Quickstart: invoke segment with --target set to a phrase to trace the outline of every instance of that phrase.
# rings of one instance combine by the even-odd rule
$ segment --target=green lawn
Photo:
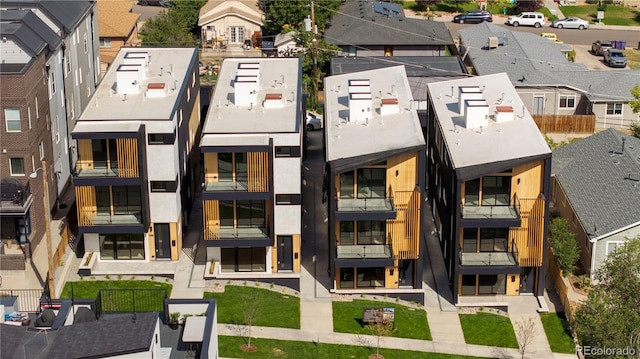
[[[563,312],[559,312],[557,313],[541,313],[540,315],[542,323],[550,345],[552,351],[558,353],[575,353],[575,345],[568,324]]]
[[[215,298],[217,302],[218,314],[218,323],[240,324],[244,322],[244,317],[248,303],[257,303],[256,311],[258,314],[255,322],[255,326],[276,327],[300,329],[300,301],[298,297],[252,286],[233,286],[227,285],[223,293],[204,292],[204,298]]]
[[[239,347],[246,342],[243,337],[218,336],[220,357],[241,358],[281,358],[314,359],[357,358],[366,358],[370,355],[375,353],[375,348],[367,348],[363,346],[351,345],[343,345],[294,341],[274,340],[268,339],[252,338],[251,343],[257,347],[256,351],[252,353],[245,352]],[[385,349],[381,349],[380,354],[384,355],[385,359],[471,359],[476,357],[445,354]]]
[[[74,299],[96,299],[99,290],[104,289],[120,289],[117,291],[106,291],[102,292],[102,310],[109,312],[129,312],[133,311],[142,312],[156,311],[160,312],[164,310],[163,299],[170,296],[172,285],[167,283],[162,283],[154,281],[134,280],[81,280],[83,281],[67,282],[59,298],[68,299],[72,297],[72,290]],[[159,289],[164,291],[156,291]]]
[[[471,344],[512,348],[518,348],[518,345],[514,330],[509,318],[501,315],[480,312],[476,314],[461,314],[459,315],[466,343]]]
[[[608,5],[606,8],[603,23],[607,25],[613,25],[636,26],[640,25],[640,12],[631,8],[622,6]],[[593,23],[597,21],[597,5],[581,5],[577,6],[564,6],[559,8],[566,17],[573,16],[578,17]]]
[[[353,302],[333,302],[333,315],[334,331],[338,332],[360,334],[371,334],[370,330],[362,325],[363,308],[368,307],[395,307],[395,329],[391,336],[396,337],[428,340],[432,339],[428,325],[426,312],[421,309],[417,309],[393,303],[379,301],[361,300],[353,300]]]

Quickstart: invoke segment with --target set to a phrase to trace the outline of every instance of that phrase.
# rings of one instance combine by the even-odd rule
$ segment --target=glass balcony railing
[[[337,246],[337,259],[369,259],[392,258],[392,249],[390,245],[376,245],[373,244],[369,245],[341,245]]]
[[[354,198],[350,199],[346,198],[342,198],[337,201],[337,208],[338,212],[362,212],[389,211],[394,211],[393,198]]]
[[[240,191],[245,192],[249,191],[249,186],[247,180],[240,181],[223,181],[215,182],[211,181],[205,182],[204,191]]]
[[[142,224],[142,213],[131,213],[133,214],[112,215],[104,214],[92,215],[92,225],[97,225],[120,224]]]
[[[483,203],[479,205],[477,202],[471,204],[461,202],[460,204],[462,209],[461,214],[463,219],[477,220],[478,219],[511,219],[516,220],[520,218],[520,209],[518,197],[515,194],[511,203],[507,201],[494,205]]]
[[[481,252],[460,252],[460,264],[464,266],[518,266],[518,248],[515,240],[511,245],[511,251]]]
[[[265,239],[270,238],[268,229],[263,227],[249,227],[245,228],[205,228],[205,240],[228,239]]]

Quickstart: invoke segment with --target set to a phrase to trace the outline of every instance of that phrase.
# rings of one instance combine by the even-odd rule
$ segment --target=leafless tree
[[[527,349],[532,343],[536,334],[536,326],[535,320],[531,317],[527,317],[520,320],[515,323],[515,331],[516,336],[519,346],[519,352],[521,355],[521,359],[524,359]]]
[[[395,329],[393,322],[385,318],[383,310],[380,310],[375,313],[374,322],[367,325],[367,329],[372,335],[376,336],[376,353],[374,357],[376,359],[382,359],[385,357],[379,354],[380,346],[384,339],[384,337],[391,336],[391,335]]]

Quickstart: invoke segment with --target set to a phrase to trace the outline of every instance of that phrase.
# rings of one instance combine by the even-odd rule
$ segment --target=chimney
[[[460,86],[458,89],[458,106],[460,115],[465,116],[465,100],[478,100],[483,99],[483,92],[479,86]]]
[[[470,129],[486,126],[488,123],[489,106],[486,100],[482,99],[479,100],[474,99],[470,100],[466,100],[464,104],[464,120],[465,128]]]

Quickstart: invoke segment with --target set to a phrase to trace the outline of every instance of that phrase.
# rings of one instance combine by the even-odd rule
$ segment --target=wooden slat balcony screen
[[[220,223],[219,200],[204,200],[203,203],[203,236],[204,240],[220,240]]]
[[[548,115],[531,115],[541,132],[545,133],[549,132],[572,133],[594,133],[596,117],[595,115],[555,115],[552,114]]]
[[[396,212],[396,218],[392,220],[387,220],[387,233],[389,233],[392,240],[392,248],[395,259],[417,259],[420,255],[420,208],[421,200],[420,191],[416,189],[413,191],[396,191],[393,196]]]
[[[538,267],[542,266],[543,251],[544,243],[544,221],[545,199],[541,193],[537,199],[519,199],[521,219],[521,226],[519,227],[510,229],[510,238],[514,238],[516,242],[518,250],[518,262],[521,267]]]
[[[95,191],[95,187],[89,186],[75,186],[78,218],[78,226],[94,226],[94,218],[97,212]]]
[[[250,192],[269,192],[269,161],[267,152],[247,152],[248,190]]]
[[[92,139],[77,139],[78,155],[78,159],[76,163],[76,167],[78,170],[89,169],[93,169]]]
[[[118,177],[125,178],[134,178],[139,177],[138,164],[139,157],[138,154],[138,144],[137,139],[133,138],[116,138],[117,147]]]

